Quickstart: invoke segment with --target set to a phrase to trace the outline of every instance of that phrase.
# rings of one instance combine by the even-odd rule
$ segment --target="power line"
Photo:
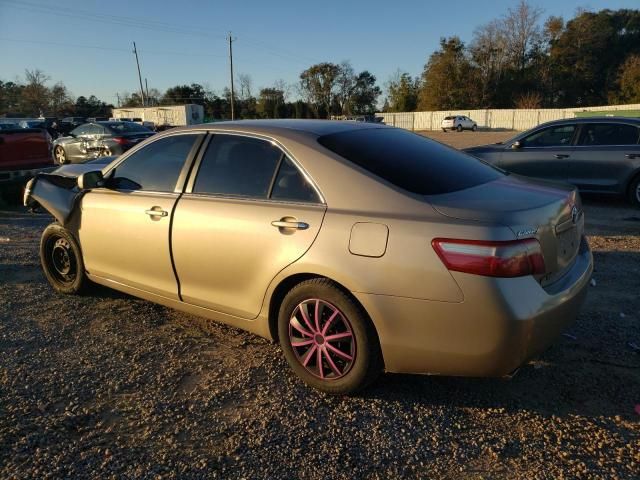
[[[49,41],[45,41],[26,39],[4,37],[0,37],[0,40],[19,43],[26,43],[48,45],[60,46],[78,48],[93,49],[109,51],[113,51],[130,53],[130,49],[92,45],[86,45]],[[200,57],[221,58],[227,57],[222,54],[217,55],[213,54],[201,54],[184,52],[149,50],[143,49],[138,50],[139,54],[152,55],[165,55],[188,56]]]
[[[134,17],[127,17],[96,13],[84,10],[73,9],[62,7],[53,7],[32,3],[22,0],[0,0],[0,2],[15,8],[60,16],[70,18],[78,18],[83,20],[129,27],[141,28],[150,30],[180,34],[202,36],[213,38],[228,38],[221,34],[194,27],[183,27],[162,22],[152,21]],[[317,63],[318,60],[307,57],[279,48],[269,45],[264,42],[243,37],[244,42],[282,59],[299,63]]]

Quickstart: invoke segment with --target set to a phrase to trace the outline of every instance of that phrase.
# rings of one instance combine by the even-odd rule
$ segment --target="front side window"
[[[551,147],[570,146],[575,130],[575,125],[564,125],[560,126],[546,128],[530,135],[522,140],[521,140],[522,147]]]
[[[141,148],[114,168],[109,185],[112,188],[123,190],[137,190],[161,192],[173,192],[183,166],[189,154],[198,135],[194,134],[183,134],[170,136],[153,142]]]
[[[267,198],[276,168],[282,156],[282,151],[269,142],[263,140],[241,136],[218,134],[213,137],[203,157],[193,188],[193,193],[227,195],[254,198]]]
[[[619,145],[634,145],[638,143],[639,133],[640,130],[636,127],[631,125],[610,123],[608,124],[587,124],[583,125],[580,137],[579,145],[586,146]]]

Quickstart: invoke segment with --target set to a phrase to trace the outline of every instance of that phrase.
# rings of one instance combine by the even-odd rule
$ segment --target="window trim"
[[[119,166],[138,151],[149,146],[154,143],[170,137],[188,135],[196,137],[192,146],[185,160],[182,168],[177,178],[175,187],[173,191],[168,192],[153,190],[121,189],[102,187],[102,188],[118,192],[127,192],[125,193],[139,192],[145,194],[181,194],[184,190],[185,182],[193,164],[194,160],[198,155],[206,135],[206,131],[199,130],[171,132],[154,139],[150,142],[143,145],[137,145],[129,150],[114,163],[107,165],[103,171],[103,177],[108,180]]]
[[[210,130],[197,158],[194,162],[193,167],[189,173],[189,177],[183,193],[197,197],[209,197],[222,199],[241,200],[246,200],[284,204],[315,205],[326,205],[325,198],[316,183],[301,165],[299,161],[278,141],[271,137],[264,135],[226,130]],[[217,135],[240,136],[269,142],[274,146],[280,150],[281,154],[275,169],[266,198],[258,198],[249,196],[224,194],[204,193],[193,192],[193,187],[205,153],[212,140]],[[291,160],[294,166],[313,188],[318,196],[319,202],[299,202],[288,200],[275,200],[270,198],[271,192],[281,164],[285,156]]]

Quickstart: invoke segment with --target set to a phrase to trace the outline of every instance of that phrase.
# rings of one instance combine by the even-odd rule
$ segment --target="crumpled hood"
[[[54,175],[77,178],[82,174],[88,172],[101,170],[116,159],[118,156],[110,156],[106,157],[102,157],[87,162],[74,164],[69,164],[63,165],[50,173]]]

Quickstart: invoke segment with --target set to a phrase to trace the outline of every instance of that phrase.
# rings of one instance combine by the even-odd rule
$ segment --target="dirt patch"
[[[440,131],[419,131],[418,133],[438,141],[460,149],[480,145],[492,144],[506,141],[520,133],[519,131],[478,131],[477,132],[465,131],[461,132],[451,131],[444,132]]]

